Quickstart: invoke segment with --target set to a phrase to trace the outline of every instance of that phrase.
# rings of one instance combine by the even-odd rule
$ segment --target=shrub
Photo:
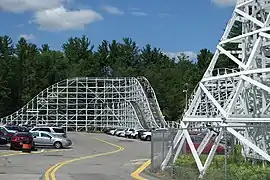
[[[236,145],[233,150],[233,151],[227,159],[227,174],[228,180],[270,180],[270,167],[267,163],[263,168],[262,162],[258,161],[255,165],[249,161],[245,161],[241,154],[241,146]],[[193,157],[192,154],[185,154],[187,155],[182,155],[176,160],[175,165],[176,175],[178,179],[189,180],[197,179],[199,175],[199,170],[198,172],[197,166]],[[210,166],[206,172],[205,179],[224,179],[225,169],[224,165],[225,160],[223,155],[216,155],[213,160]],[[201,155],[201,159],[203,163],[206,161],[207,155]]]

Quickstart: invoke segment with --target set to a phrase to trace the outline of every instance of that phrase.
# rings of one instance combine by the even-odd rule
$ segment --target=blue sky
[[[62,43],[66,41],[68,37],[75,36],[87,35],[94,45],[98,45],[103,39],[108,40],[120,40],[124,37],[130,37],[138,43],[138,45],[143,46],[148,43],[152,45],[160,48],[165,52],[169,52],[173,55],[180,52],[195,53],[203,48],[207,48],[213,51],[221,36],[227,22],[231,16],[235,0],[190,0],[186,1],[182,0],[92,0],[47,0],[43,1],[37,0],[0,0],[0,7],[1,11],[0,19],[5,25],[0,28],[0,35],[7,34],[17,41],[20,36],[26,37],[30,41],[39,45],[46,43],[50,44],[52,48],[57,49],[61,48]]]

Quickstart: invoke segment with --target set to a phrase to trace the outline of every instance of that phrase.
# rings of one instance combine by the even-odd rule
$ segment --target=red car
[[[33,136],[32,138],[32,133],[26,132],[18,132],[13,136],[12,137],[10,143],[10,148],[11,150],[16,149],[21,150],[23,145],[23,143],[24,141],[30,144],[32,144],[32,149],[35,149],[34,145]]]
[[[192,136],[191,134],[191,140],[192,140],[196,150],[197,150],[204,137],[202,136],[197,136],[199,135]],[[202,154],[209,154],[211,149],[214,144],[214,138],[211,138],[211,139],[206,146],[203,151]],[[219,154],[223,154],[225,153],[225,149],[224,146],[220,145],[219,144],[216,150],[216,153]],[[186,153],[191,153],[190,147],[189,146],[186,140]]]

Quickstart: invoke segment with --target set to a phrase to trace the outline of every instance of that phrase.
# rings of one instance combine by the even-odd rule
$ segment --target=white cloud
[[[61,6],[61,7],[44,10],[38,11],[35,13],[33,22],[34,22],[40,26],[40,29],[52,31],[73,30],[84,29],[85,26],[96,21],[102,20],[103,18],[100,14],[94,11],[89,9],[79,10],[70,11]]]
[[[131,8],[127,8],[131,11],[139,11],[140,9],[141,8],[133,7],[129,7]]]
[[[48,9],[58,7],[69,1],[70,0],[0,0],[0,10],[12,12],[16,13],[28,11],[32,11]]]
[[[167,13],[159,13],[158,16],[161,17],[168,17],[173,16],[171,14]]]
[[[220,6],[234,6],[235,5],[237,0],[211,0],[212,2]]]
[[[27,40],[31,40],[35,39],[35,36],[32,34],[22,34],[18,37],[21,38],[23,38]]]
[[[190,60],[195,61],[197,57],[197,53],[195,52],[189,51],[186,51],[182,52],[165,52],[165,54],[171,58],[175,58],[178,59],[176,58],[182,54],[180,53],[184,53],[187,57],[188,56]]]
[[[54,31],[68,30],[75,29],[83,29],[86,25],[99,20],[101,20],[104,18],[100,14],[90,9],[72,10],[68,10],[64,7],[74,0],[14,0],[0,0],[0,10],[9,12],[18,13],[22,13],[28,11],[34,11],[33,16],[34,15],[33,19],[29,20],[28,23],[30,24],[34,23],[39,25],[40,29]]]
[[[139,11],[135,12],[131,12],[132,15],[137,16],[147,16],[148,14],[144,12],[140,12]]]
[[[106,12],[112,14],[116,14],[120,15],[124,14],[124,12],[120,10],[116,7],[112,6],[104,6],[102,9]]]

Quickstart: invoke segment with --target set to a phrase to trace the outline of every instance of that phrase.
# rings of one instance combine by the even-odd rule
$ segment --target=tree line
[[[190,94],[201,78],[214,54],[207,49],[203,49],[198,53],[196,61],[190,60],[188,56],[182,54],[176,58],[170,58],[157,47],[153,47],[149,44],[143,47],[139,47],[131,38],[123,38],[121,42],[114,40],[110,42],[103,39],[100,45],[94,47],[89,39],[85,36],[69,38],[62,46],[62,51],[52,50],[48,44],[44,44],[40,47],[21,38],[18,42],[13,42],[12,38],[8,36],[0,36],[0,117],[6,116],[19,109],[42,90],[59,81],[67,78],[88,76],[89,77],[95,77],[144,76],[148,79],[155,91],[162,111],[167,120],[173,121],[178,119],[181,115],[185,106],[185,93],[182,91],[187,89],[188,94]],[[229,62],[227,57],[223,56],[218,66],[222,67]]]

